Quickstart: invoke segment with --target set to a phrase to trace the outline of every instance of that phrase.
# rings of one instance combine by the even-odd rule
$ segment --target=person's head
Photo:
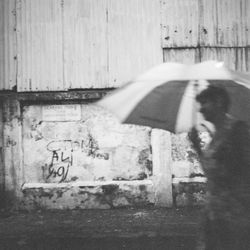
[[[203,115],[205,119],[211,122],[214,122],[218,117],[222,116],[228,112],[231,103],[230,98],[225,88],[221,86],[215,85],[209,85],[207,89],[204,90],[196,96],[196,100],[200,103],[201,107],[200,106],[200,111]]]

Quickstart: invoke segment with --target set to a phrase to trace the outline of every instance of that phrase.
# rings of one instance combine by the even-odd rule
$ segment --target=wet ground
[[[187,249],[194,250],[200,217],[200,209],[160,209],[148,208],[146,209],[130,209],[96,210],[50,211],[17,212],[3,215],[0,219],[0,249],[51,249],[55,250],[60,249],[74,249],[105,250],[126,249],[133,250],[148,249],[153,250],[170,249]]]

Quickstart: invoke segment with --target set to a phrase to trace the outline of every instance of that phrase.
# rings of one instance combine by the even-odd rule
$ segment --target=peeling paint
[[[42,114],[43,106],[25,106],[23,115],[24,125],[23,131],[24,147],[24,159],[26,178],[27,182],[56,182],[54,183],[79,181],[100,180],[104,181],[111,180],[132,180],[149,178],[152,174],[152,165],[150,147],[150,129],[146,128],[139,128],[135,126],[122,126],[110,114],[106,114],[101,108],[97,109],[95,106],[78,104],[79,109],[74,110],[82,117],[79,121],[44,121]],[[60,113],[65,105],[58,105],[60,109],[53,105],[49,109]],[[32,166],[41,166],[36,169]],[[32,149],[33,154],[29,155]],[[71,109],[75,106],[71,104]]]

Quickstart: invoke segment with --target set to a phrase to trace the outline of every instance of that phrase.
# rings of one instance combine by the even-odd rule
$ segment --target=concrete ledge
[[[93,209],[91,208],[100,209],[105,209],[121,207],[154,205],[154,191],[153,182],[150,180],[143,180],[141,181],[119,181],[101,182],[102,181],[91,182],[55,183],[27,183],[22,186],[23,200],[20,205],[22,209]]]
[[[77,102],[84,100],[85,102],[87,101],[99,99],[101,98],[114,89],[115,88],[112,88],[108,89],[85,89],[77,90],[77,89],[62,91],[51,91],[29,92],[31,91],[26,92],[6,91],[0,91],[0,99],[5,100],[12,98],[22,102],[32,102],[36,103],[41,102],[51,102],[60,101],[64,103],[66,101],[72,101],[77,100]]]
[[[149,185],[153,184],[151,180],[134,180],[132,181],[82,181],[67,183],[27,183],[23,184],[22,189],[23,190],[33,188],[52,188],[75,187],[82,187],[80,186],[87,187],[94,187],[102,185],[108,185],[112,184],[123,185],[130,185],[134,186],[142,184]]]
[[[172,181],[173,184],[180,183],[206,183],[206,178],[204,177],[191,177],[193,178],[185,177],[181,177],[179,178],[173,178]]]

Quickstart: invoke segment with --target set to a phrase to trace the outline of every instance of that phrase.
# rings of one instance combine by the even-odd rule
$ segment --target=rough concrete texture
[[[3,200],[4,194],[4,185],[5,179],[4,181],[5,176],[4,169],[4,165],[3,144],[3,113],[2,104],[0,101],[0,200]],[[0,208],[2,208],[4,206],[3,202],[0,202]]]
[[[40,211],[10,214],[8,218],[0,218],[0,243],[1,249],[12,250],[22,249],[29,250],[39,249],[53,250],[57,249],[64,250],[82,249],[89,250],[116,250],[120,249],[141,250],[191,250],[195,249],[197,234],[199,227],[200,210],[196,209],[166,209],[145,208],[141,209],[121,209],[99,210],[92,209],[84,210],[74,210]]]
[[[23,126],[23,137],[25,180],[26,182],[55,183],[81,181],[91,181],[132,180],[145,179],[152,175],[152,167],[150,147],[150,129],[143,127],[125,125],[121,126],[116,119],[102,109],[92,105],[56,105],[40,106],[25,106],[23,114],[24,119]]]
[[[184,133],[179,135],[172,135],[172,170],[173,182],[172,186],[173,198],[173,202],[176,207],[195,206],[199,206],[203,205],[205,200],[206,186],[206,178],[204,177],[204,173],[201,167],[198,157],[195,152],[192,148],[188,140],[187,135],[188,134]],[[203,147],[204,145],[205,147],[209,139],[203,132],[201,139],[202,138]]]
[[[149,206],[154,204],[154,190],[152,181],[147,180],[143,181],[126,181],[100,182],[64,183],[57,184],[49,183],[25,184],[22,189],[24,196],[21,206],[24,209],[84,209],[104,209],[134,206]]]
[[[193,178],[191,181],[189,178],[189,180],[182,178],[180,180],[176,180],[178,178],[176,178],[173,184],[173,197],[174,203],[176,207],[195,206],[203,206],[206,198],[206,183],[205,179],[197,178],[198,179]]]
[[[172,135],[168,132],[139,126],[121,124],[111,114],[99,107],[91,104],[37,105],[27,105],[20,108],[18,101],[14,100],[5,104],[5,118],[3,122],[4,132],[4,146],[5,180],[6,196],[17,197],[24,207],[28,209],[37,207],[48,208],[101,208],[120,207],[153,203],[157,206],[172,206],[172,176],[176,178],[189,178],[203,175],[197,157],[190,146],[186,134]],[[174,197],[178,204],[190,204],[186,200],[186,194],[182,192]],[[113,187],[111,194],[104,192],[103,188],[110,185]]]
[[[177,135],[172,134],[172,166],[172,173],[173,177],[186,177],[203,176],[204,174],[199,162],[197,155],[191,147],[190,143],[188,140],[186,132],[181,134]]]

